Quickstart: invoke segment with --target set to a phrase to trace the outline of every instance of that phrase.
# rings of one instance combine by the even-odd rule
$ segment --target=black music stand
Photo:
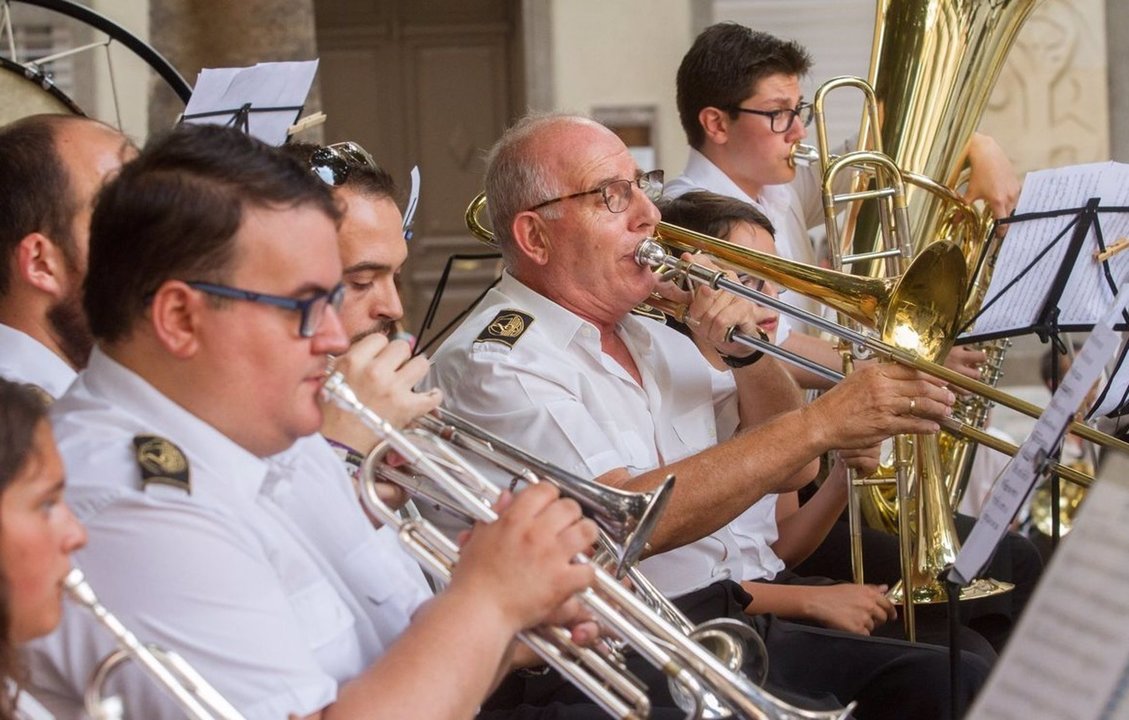
[[[266,107],[255,106],[250,101],[237,108],[181,115],[180,122],[210,118],[228,118],[223,122],[218,124],[239,129],[246,134],[251,134],[250,123],[250,114],[257,113],[293,112],[293,117],[290,121],[292,125],[303,109],[304,105],[288,106]]]

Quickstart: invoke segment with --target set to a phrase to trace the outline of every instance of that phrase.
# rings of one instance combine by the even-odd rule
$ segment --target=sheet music
[[[1023,221],[1010,226],[999,254],[987,295],[984,312],[977,318],[973,331],[963,336],[1020,331],[1036,323],[1043,308],[1047,292],[1066,257],[1076,215],[1063,216]],[[1016,211],[1017,215],[1051,210],[1084,207],[1090,198],[1098,197],[1105,206],[1129,206],[1129,164],[1102,162],[1034,172],[1027,175]],[[1064,326],[1094,324],[1114,299],[1101,264],[1093,258],[1092,252],[1097,249],[1096,232],[1091,228],[1079,256],[1073,259],[1071,275],[1061,297],[1059,323]],[[1099,220],[1107,246],[1129,234],[1129,215],[1121,213],[1101,213]],[[1129,251],[1109,258],[1109,269],[1117,285],[1129,278]],[[992,304],[990,299],[1006,292],[1003,300]],[[1039,254],[1053,241],[1053,245],[1040,259]]]
[[[1129,390],[1129,362],[1123,362],[1112,370],[1112,375],[1103,394],[1099,394],[1099,402],[1087,413],[1087,419],[1102,417],[1117,409]],[[1120,357],[1124,350],[1124,338],[1122,348],[1117,355]]]
[[[1110,459],[1076,517],[1072,531],[1059,546],[1006,649],[968,716],[970,720],[1019,720],[1037,719],[1090,720],[1126,717],[1129,710],[1129,614],[1129,539],[1129,456],[1117,454]]]
[[[979,575],[991,556],[1036,480],[1042,460],[1053,453],[1062,439],[1067,426],[1121,343],[1120,334],[1112,328],[1129,302],[1129,290],[1123,287],[1114,306],[1108,309],[1102,322],[1094,328],[1047,407],[1029,435],[996,482],[973,529],[961,549],[949,574],[950,579],[964,585]]]
[[[205,69],[199,73],[193,92],[185,111],[184,116],[220,111],[224,114],[184,120],[188,122],[219,124],[229,124],[235,111],[249,102],[253,108],[285,107],[294,109],[274,112],[251,112],[248,116],[248,133],[272,145],[282,145],[287,138],[287,130],[295,122],[308,94],[317,70],[318,60],[309,61],[260,63],[252,67]]]

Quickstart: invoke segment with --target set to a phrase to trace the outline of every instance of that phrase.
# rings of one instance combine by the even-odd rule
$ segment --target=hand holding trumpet
[[[580,604],[574,595],[593,584],[595,577],[592,565],[573,564],[572,559],[590,548],[597,539],[597,525],[582,516],[580,505],[572,499],[562,498],[555,486],[545,483],[528,487],[516,495],[504,494],[495,507],[499,514],[498,521],[478,524],[462,538],[459,563],[455,567],[448,592],[467,596],[496,609],[511,634],[542,624],[569,625],[581,616]]]

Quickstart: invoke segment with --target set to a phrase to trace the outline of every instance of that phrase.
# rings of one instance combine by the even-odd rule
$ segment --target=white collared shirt
[[[61,396],[74,380],[77,372],[59,356],[26,333],[6,325],[0,323],[0,376],[11,381],[33,384],[41,388],[54,398]]]
[[[594,326],[506,274],[434,355],[429,383],[443,389],[446,407],[534,455],[582,477],[593,478],[620,467],[635,476],[702,451],[731,436],[738,423],[736,387],[731,373],[713,370],[690,340],[657,321],[627,315],[616,329],[634,358],[642,378],[642,387],[616,361],[602,352],[599,330]],[[740,579],[742,562],[735,535],[726,527],[696,542],[645,560],[640,567],[665,595],[676,597],[727,578]],[[532,318],[511,346],[498,341],[475,341],[503,310],[518,310]]]
[[[68,475],[67,500],[89,531],[89,544],[75,556],[101,601],[142,640],[175,649],[249,720],[307,715],[333,702],[339,684],[362,673],[407,626],[411,614],[430,594],[419,568],[403,552],[390,529],[374,530],[359,507],[352,486],[331,448],[318,436],[303,438],[281,455],[259,459],[166,397],[135,374],[96,350],[86,371],[52,408],[52,420]],[[68,602],[60,630],[30,645],[26,654],[36,695],[63,718],[60,708],[78,701],[92,667],[114,644],[89,613]],[[132,439],[136,434],[159,435],[177,444],[189,461],[190,492],[156,483],[143,487]],[[164,694],[134,668],[122,668],[109,688],[124,699],[127,717],[161,718],[182,716]]]

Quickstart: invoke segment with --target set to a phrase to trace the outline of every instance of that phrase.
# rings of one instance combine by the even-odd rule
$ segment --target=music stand
[[[235,127],[271,145],[282,145],[289,137],[289,131],[300,114],[316,73],[318,62],[314,61],[260,63],[251,67],[204,69],[199,74],[191,97],[181,119],[185,122],[211,123]]]
[[[1129,166],[1117,163],[1098,163],[1029,173],[1016,215],[999,222],[1010,225],[985,300],[978,313],[965,324],[958,342],[973,342],[1033,333],[1053,348],[1065,352],[1062,332],[1090,329],[1112,302],[1120,280],[1129,277],[1129,253],[1121,254],[1129,245],[1129,195],[1124,188],[1129,175]],[[1129,401],[1129,367],[1122,373],[1128,345],[1116,360],[1114,378],[1104,386],[1089,415],[1116,411]],[[1052,499],[1052,547],[1058,543],[1060,480],[1056,475],[1050,479]],[[1052,363],[1052,392],[1057,389],[1058,363]],[[1123,314],[1118,330],[1129,326],[1129,314]],[[989,262],[989,254],[984,253],[979,262]],[[1107,234],[1119,240],[1107,243]]]

